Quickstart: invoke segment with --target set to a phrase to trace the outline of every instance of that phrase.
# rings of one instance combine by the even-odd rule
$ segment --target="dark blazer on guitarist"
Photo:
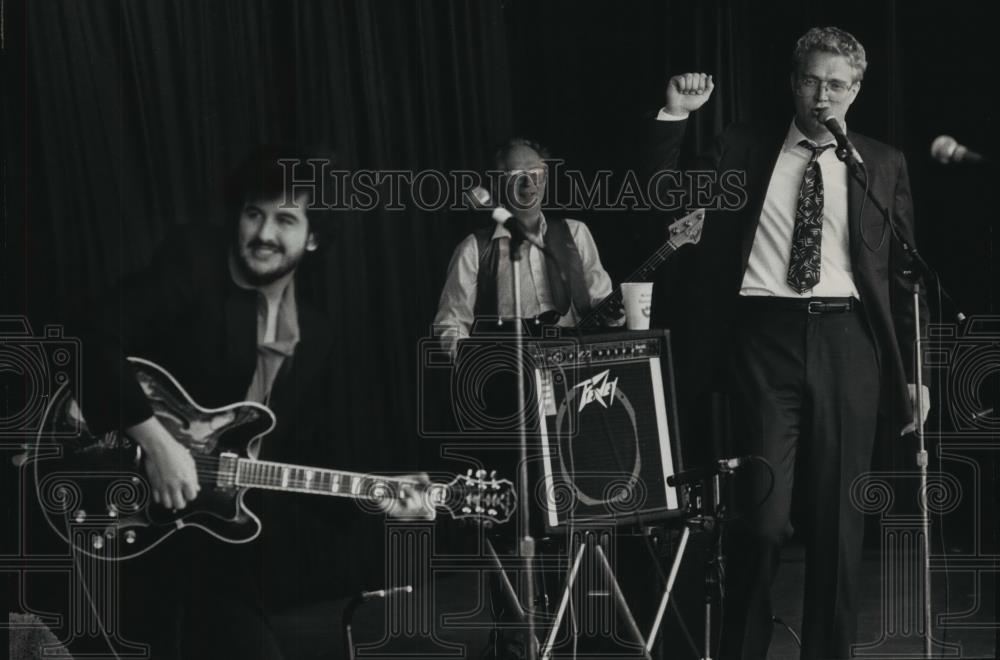
[[[234,284],[227,262],[232,242],[219,227],[185,225],[177,229],[159,249],[151,266],[123,281],[119,289],[102,301],[92,322],[85,324],[88,364],[84,372],[84,414],[92,431],[131,426],[151,416],[151,410],[124,359],[126,354],[144,357],[165,366],[200,405],[213,408],[245,399],[257,362],[257,293]],[[300,340],[291,359],[285,362],[275,381],[270,407],[278,413],[278,427],[269,435],[268,452],[293,430],[291,416],[280,412],[300,408],[311,392],[319,394],[321,373],[330,349],[330,325],[323,315],[299,296],[297,300]]]
[[[124,357],[132,355],[149,359],[168,369],[198,404],[208,408],[244,401],[257,364],[257,292],[235,285],[226,262],[233,239],[222,228],[190,225],[179,227],[166,241],[149,267],[125,280],[81,327],[85,359],[81,407],[91,432],[123,428],[147,419],[152,412]],[[251,569],[276,608],[329,595],[349,593],[369,586],[357,562],[379,561],[380,553],[359,553],[343,540],[353,538],[358,528],[376,532],[377,517],[362,516],[354,503],[282,493],[250,491],[247,505],[262,517],[262,536],[250,546],[233,546],[193,531],[189,541],[224,563],[240,558],[261,564]],[[274,383],[268,405],[277,417],[277,426],[261,442],[260,459],[357,471],[350,442],[333,434],[338,412],[330,410],[331,403],[343,399],[330,393],[337,385],[331,357],[331,325],[323,314],[303,299],[297,286],[297,307],[300,338],[292,356],[284,361]]]
[[[735,201],[732,195],[714,197],[720,203],[739,201],[738,210],[711,210],[707,216],[691,289],[689,322],[679,329],[679,342],[690,347],[680,355],[691,386],[699,389],[713,387],[725,350],[733,326],[736,300],[748,261],[770,177],[788,129],[788,123],[772,126],[735,124],[725,129],[692,169],[745,173],[745,198]],[[880,427],[895,436],[913,419],[907,383],[914,383],[913,354],[915,335],[912,310],[912,285],[904,274],[908,261],[879,212],[865,196],[863,188],[853,180],[849,182],[848,205],[851,268],[878,355],[881,372]],[[870,191],[888,210],[905,240],[913,246],[914,226],[910,186],[904,157],[897,149],[853,132],[848,134],[868,169]],[[652,156],[652,171],[677,169],[687,121],[650,121],[648,143]],[[928,308],[921,297],[921,318],[926,322]]]

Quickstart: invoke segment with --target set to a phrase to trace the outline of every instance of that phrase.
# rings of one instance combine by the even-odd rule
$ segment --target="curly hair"
[[[332,184],[328,172],[336,163],[334,154],[329,149],[311,146],[307,148],[294,145],[262,145],[250,152],[231,174],[226,182],[225,199],[227,221],[234,229],[239,219],[241,210],[246,202],[278,198],[286,194],[286,173],[284,163],[289,167],[308,196],[306,214],[310,229],[322,242],[331,236],[331,212],[322,204],[330,198],[329,188]]]
[[[849,33],[836,27],[814,27],[798,39],[792,55],[792,61],[793,73],[800,71],[809,55],[814,52],[825,52],[846,57],[855,72],[855,82],[861,81],[867,66],[865,49],[857,39]]]

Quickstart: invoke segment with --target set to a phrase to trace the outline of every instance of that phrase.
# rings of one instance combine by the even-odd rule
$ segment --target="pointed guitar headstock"
[[[670,235],[669,242],[675,250],[688,243],[695,244],[699,242],[701,238],[705,214],[705,209],[696,209],[671,224],[668,230]]]

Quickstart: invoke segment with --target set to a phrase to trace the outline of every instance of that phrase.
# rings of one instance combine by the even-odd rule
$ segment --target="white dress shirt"
[[[444,348],[454,354],[458,340],[468,337],[473,322],[476,302],[479,261],[479,249],[475,235],[471,234],[457,246],[451,260],[434,322],[434,333],[440,337]],[[554,308],[546,274],[545,254],[535,246],[526,242],[522,248],[524,252],[520,269],[522,318],[532,318]],[[596,305],[612,292],[612,282],[602,264],[592,236],[586,224],[567,218],[566,223],[581,258],[585,281],[592,305]],[[502,224],[497,226],[490,240],[502,239],[497,276],[497,310],[485,310],[487,314],[510,318],[514,317],[513,291],[510,260],[506,257],[511,233]],[[577,324],[578,314],[571,302],[569,312],[558,320],[558,326],[568,327]],[[538,235],[544,240],[547,225],[543,215],[540,220]]]
[[[820,279],[815,287],[800,294],[786,283],[799,190],[812,152],[798,144],[804,139],[816,145],[800,131],[793,120],[781,149],[769,182],[747,267],[743,277],[740,296],[819,297],[860,297],[854,283],[850,259],[848,215],[848,173],[846,165],[837,158],[833,149],[826,149],[817,159],[823,179],[824,199]],[[658,121],[680,121],[687,117],[671,115],[662,107],[657,116]]]
[[[807,139],[793,121],[780,151],[771,176],[739,295],[747,296],[814,297],[859,297],[853,278],[850,260],[848,216],[848,173],[846,165],[837,158],[832,148],[825,149],[817,159],[822,175],[824,192],[820,279],[815,287],[800,294],[787,283],[787,277],[799,191],[812,152],[798,143]]]

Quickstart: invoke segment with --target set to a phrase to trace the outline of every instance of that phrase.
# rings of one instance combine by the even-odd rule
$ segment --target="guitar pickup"
[[[218,471],[216,477],[216,487],[222,489],[231,489],[237,487],[237,472],[239,459],[237,454],[230,452],[224,452],[219,455]]]

